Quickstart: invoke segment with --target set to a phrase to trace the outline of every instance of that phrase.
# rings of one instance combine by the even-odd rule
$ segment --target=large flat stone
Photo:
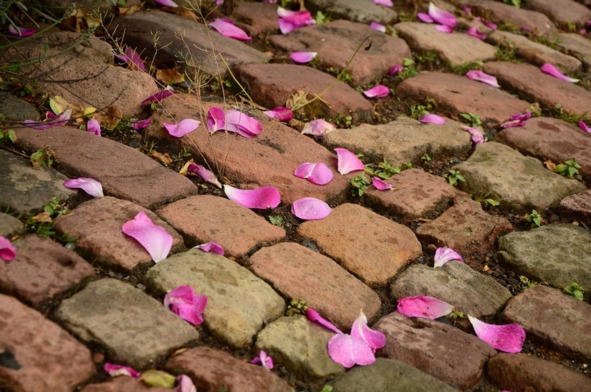
[[[108,382],[90,384],[86,385],[80,392],[123,392],[121,391],[130,392],[170,392],[170,389],[161,387],[148,387],[131,377],[125,376],[112,377]]]
[[[25,226],[16,218],[10,215],[4,213],[0,213],[0,236],[4,237],[9,238],[13,235],[21,231]]]
[[[591,18],[591,10],[576,1],[570,0],[528,0],[525,7],[543,13],[549,17],[553,22],[562,27],[568,28],[569,24],[573,24],[578,28],[585,26],[585,22]]]
[[[560,50],[565,53],[575,57],[583,63],[583,70],[588,71],[591,64],[591,41],[580,34],[572,33],[560,33],[558,36],[558,41],[557,45]]]
[[[269,3],[237,2],[232,12],[231,16],[237,21],[239,26],[244,30],[252,37],[264,33],[273,33],[279,31],[279,28],[277,20],[277,5]]]
[[[32,104],[9,93],[2,91],[0,94],[0,112],[4,115],[3,119],[7,121],[22,121],[31,119],[34,120],[38,120],[39,114],[36,109]]]
[[[591,225],[591,190],[587,190],[587,191],[569,196],[565,198],[560,202],[560,206],[561,210],[573,218],[587,223]]]
[[[326,14],[330,15],[335,19],[346,19],[361,23],[368,24],[373,21],[384,24],[389,24],[397,19],[397,15],[396,11],[390,8],[374,4],[373,2],[360,2],[357,0],[312,0],[306,6],[315,11],[321,11]]]

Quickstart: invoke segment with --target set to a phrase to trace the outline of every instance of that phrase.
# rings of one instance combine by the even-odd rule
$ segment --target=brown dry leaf
[[[128,7],[120,7],[118,8],[120,16],[121,15],[131,15],[141,10],[142,8],[140,4],[136,5],[135,5]]]
[[[156,79],[168,85],[171,85],[181,83],[185,81],[184,76],[175,69],[158,69],[156,73]]]
[[[179,172],[179,174],[186,176],[187,174],[188,168],[190,164],[194,163],[194,159],[192,158],[185,163]]]
[[[556,167],[556,164],[551,160],[549,159],[543,162],[546,168],[552,171],[554,171]]]
[[[168,153],[164,153],[164,154],[157,151],[153,151],[151,155],[157,159],[162,163],[165,165],[168,165],[172,163],[173,161],[169,154]]]
[[[43,223],[51,223],[52,221],[52,219],[50,215],[47,211],[44,211],[32,217],[31,219],[36,222]]]
[[[306,92],[299,90],[298,91],[287,98],[286,103],[286,107],[290,109],[292,109],[299,106],[300,107],[302,106],[308,101]]]
[[[111,130],[115,128],[123,116],[121,112],[117,107],[113,106],[109,106],[106,110],[102,111],[96,112],[93,117],[100,123],[102,127]]]

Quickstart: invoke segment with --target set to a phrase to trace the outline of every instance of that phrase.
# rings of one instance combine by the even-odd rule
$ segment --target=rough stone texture
[[[437,102],[438,112],[458,119],[460,113],[474,113],[479,115],[485,128],[491,128],[495,127],[517,112],[523,112],[529,106],[528,102],[520,100],[501,90],[476,81],[471,80],[466,77],[448,73],[430,72],[423,72],[416,76],[407,79],[398,85],[396,93],[403,99],[411,99],[421,102],[427,97],[433,98]]]
[[[339,115],[345,116],[350,115],[354,120],[365,121],[371,120],[373,115],[371,103],[358,92],[343,82],[338,80],[332,76],[305,65],[285,64],[246,64],[235,67],[235,74],[255,102],[265,107],[272,108],[279,106],[285,106],[288,99],[299,91],[306,93],[306,99],[310,100],[323,92],[321,99],[307,105],[301,109],[308,118],[335,118]],[[325,91],[331,84],[331,88]]]
[[[490,277],[480,273],[463,263],[455,261],[450,261],[440,268],[435,268],[424,265],[416,264],[412,265],[396,277],[390,288],[391,295],[397,299],[420,295],[426,295],[437,298],[451,304],[463,312],[477,318],[488,315],[494,315],[512,296],[509,290]]]
[[[549,159],[556,163],[560,163],[574,158],[582,166],[579,172],[586,178],[591,179],[591,135],[586,133],[576,126],[556,118],[538,117],[526,121],[524,127],[508,128],[497,134],[497,140],[516,148],[523,153],[537,157],[543,160]]]
[[[381,309],[381,300],[375,292],[339,266],[331,259],[295,243],[282,243],[270,247],[264,248],[253,255],[249,260],[251,269],[260,277],[271,283],[284,297],[302,300],[340,328],[345,330],[350,328],[361,309],[371,321]]]
[[[139,370],[152,366],[158,360],[175,349],[199,338],[199,333],[188,323],[167,309],[159,302],[129,284],[113,279],[106,278],[89,284],[86,288],[62,302],[55,314],[67,328],[85,342],[99,345],[105,349],[109,362],[129,365]]]
[[[0,149],[0,176],[3,180],[0,183],[0,208],[8,208],[19,214],[28,215],[41,211],[44,205],[51,201],[53,196],[62,201],[66,200],[75,193],[62,185],[68,178],[51,168],[33,168],[30,162],[6,151]]]
[[[591,41],[588,39],[576,33],[560,33],[558,36],[558,47],[561,51],[578,59],[583,63],[583,70],[588,71],[591,64]]]
[[[89,12],[96,11],[101,11],[103,14],[108,11],[114,11],[116,4],[109,0],[78,0],[74,3],[77,9],[82,9]],[[60,9],[59,12],[65,12],[72,6],[72,2],[67,0],[48,0],[43,4],[53,10]],[[126,0],[123,8],[137,6],[141,4],[140,0]]]
[[[8,214],[0,213],[0,236],[8,238],[22,230],[24,226],[19,220]]]
[[[497,30],[488,36],[488,40],[498,46],[514,48],[516,53],[521,57],[531,63],[540,66],[546,63],[551,63],[564,72],[575,72],[581,70],[582,66],[581,61],[576,58],[542,44],[532,41],[526,37],[518,34]]]
[[[312,0],[306,5],[310,10],[315,11],[319,10],[326,14],[330,15],[334,19],[347,19],[361,23],[368,24],[374,21],[383,24],[389,24],[393,22],[397,19],[397,14],[393,9],[371,3],[360,2],[357,0]]]
[[[560,203],[561,210],[565,212],[569,215],[578,220],[591,224],[591,190],[587,190],[587,191],[566,197]]]
[[[284,312],[285,302],[269,285],[257,277],[248,270],[237,263],[221,256],[196,250],[192,250],[173,256],[151,268],[146,277],[147,285],[162,295],[180,285],[187,284],[191,285],[197,293],[208,296],[208,304],[204,313],[205,326],[214,333],[236,347],[243,347],[252,343],[253,338],[265,323],[280,316]]]
[[[465,257],[484,254],[492,250],[497,237],[512,230],[512,226],[509,220],[505,218],[488,214],[484,211],[479,203],[464,196],[459,196],[454,199],[454,205],[436,219],[419,226],[416,230],[416,234],[423,242],[434,244],[438,247],[450,247]]]
[[[280,363],[303,378],[319,378],[337,374],[343,372],[344,368],[329,357],[326,347],[334,333],[309,321],[305,316],[296,315],[289,317],[284,316],[267,325],[257,336],[256,345],[257,350],[264,350]]]
[[[56,324],[50,321],[34,310],[27,307],[14,298],[0,294],[0,354],[5,358],[13,354],[15,360],[4,362],[0,369],[0,375],[1,385],[9,390],[28,392],[48,391],[65,392],[74,390],[75,386],[83,382],[95,374],[95,368],[88,349]],[[12,367],[6,365],[11,362]]]
[[[503,261],[518,271],[539,281],[547,282],[552,286],[561,289],[574,282],[585,288],[591,287],[591,275],[588,270],[591,263],[591,233],[580,227],[570,224],[551,224],[523,232],[513,232],[499,238],[499,254]]]
[[[413,50],[421,52],[429,51],[437,53],[440,58],[445,62],[453,66],[457,66],[473,62],[494,60],[497,48],[467,34],[455,32],[448,34],[436,30],[435,25],[431,24],[416,22],[401,22],[393,26],[400,37],[404,39]]]
[[[455,154],[467,157],[472,149],[472,144],[469,133],[461,129],[461,123],[448,119],[445,125],[424,124],[414,119],[406,117],[398,117],[395,121],[385,124],[363,124],[357,127],[349,129],[339,129],[326,135],[322,140],[330,146],[346,148],[357,153],[363,153],[366,164],[369,160],[377,163],[386,160],[395,164],[402,164],[408,162],[420,162],[420,157],[426,153],[436,156],[443,154]]]
[[[561,392],[582,391],[591,389],[591,379],[558,364],[554,363],[532,356],[524,354],[512,354],[500,353],[488,361],[487,368],[487,374],[497,386],[503,389],[511,390],[513,392],[524,392],[533,390],[543,392]]]
[[[123,392],[121,391],[130,392],[170,392],[171,390],[167,388],[145,386],[137,380],[131,377],[123,376],[119,376],[111,379],[109,381],[97,384],[90,384],[83,388],[80,392]]]
[[[58,232],[67,233],[71,236],[77,238],[76,249],[83,254],[88,260],[127,270],[132,270],[137,267],[149,265],[153,263],[149,254],[138,242],[122,233],[122,225],[135,217],[140,211],[144,211],[153,223],[164,228],[173,238],[172,253],[184,250],[183,238],[168,224],[151,211],[131,202],[107,196],[88,201],[80,205],[69,214],[56,219],[54,226]]]
[[[575,1],[571,0],[529,0],[526,4],[527,8],[541,12],[548,16],[555,23],[564,27],[568,27],[569,24],[575,24],[578,29],[584,26],[587,20],[591,19],[591,10]]]
[[[587,360],[591,359],[591,305],[580,301],[556,289],[541,285],[536,285],[535,287],[528,289],[510,300],[503,312],[503,316],[510,321],[521,324],[529,336],[541,341],[567,355]]]
[[[487,360],[495,355],[496,351],[474,335],[470,335],[450,325],[426,319],[414,318],[408,318],[394,311],[386,316],[382,317],[373,328],[386,334],[386,346],[380,350],[381,355],[404,362],[425,372],[442,381],[459,389],[465,390],[476,384],[480,378]]]
[[[158,210],[157,213],[185,236],[188,240],[188,245],[193,246],[212,241],[220,244],[224,249],[227,256],[239,257],[245,255],[256,246],[269,242],[276,242],[283,238],[286,234],[284,229],[273,225],[249,209],[227,199],[210,195],[200,195],[187,198],[168,205]]]
[[[468,160],[455,166],[461,173],[466,181],[459,184],[461,190],[474,194],[487,194],[491,197],[500,201],[501,208],[513,208],[525,210],[533,208],[540,211],[558,204],[563,198],[572,194],[586,190],[585,186],[579,182],[562,176],[545,169],[540,161],[534,158],[524,156],[510,147],[496,142],[487,142],[477,146],[475,151]]]
[[[122,38],[124,44],[137,50],[145,59],[155,59],[154,65],[163,68],[172,68],[177,64],[187,71],[191,77],[199,70],[211,75],[222,76],[228,72],[226,64],[231,67],[237,64],[246,63],[262,63],[269,60],[269,56],[254,49],[243,42],[230,38],[225,37],[213,30],[208,30],[206,26],[194,20],[178,15],[155,10],[150,10],[120,17],[113,21],[111,31],[117,38]],[[157,49],[154,44],[153,32],[159,32]]]
[[[559,103],[565,111],[575,114],[582,114],[588,111],[591,104],[591,92],[581,87],[554,77],[544,73],[536,66],[524,63],[494,62],[484,64],[483,71],[496,77],[500,84],[514,91],[525,99],[531,101],[535,101],[544,107],[553,110],[556,104]],[[516,106],[513,113],[521,112]]]
[[[277,14],[277,5],[275,4],[247,2],[237,2],[231,15],[234,20],[238,21],[237,25],[247,32],[251,36],[256,36],[263,33],[272,33],[278,31]]]
[[[177,373],[180,368],[194,380],[197,390],[210,391],[224,389],[229,392],[258,392],[262,391],[277,392],[285,392],[293,390],[286,381],[259,365],[251,364],[235,358],[227,352],[207,347],[195,347],[187,350],[169,359],[165,367]],[[274,365],[279,366],[275,361]]]
[[[90,133],[73,128],[63,127],[54,127],[42,132],[32,129],[24,128],[16,130],[19,146],[30,152],[47,147],[52,149],[57,155],[59,162],[56,166],[59,170],[72,177],[89,177],[101,182],[105,193],[116,197],[130,200],[145,207],[149,208],[196,193],[197,189],[191,181],[178,173],[164,167],[152,159],[136,150],[114,141],[106,138],[100,138]]]
[[[415,220],[422,217],[425,218],[429,217],[433,218],[437,216],[451,205],[453,198],[459,194],[457,190],[441,177],[430,174],[422,170],[414,168],[402,171],[400,174],[393,176],[384,182],[394,185],[391,191],[382,191],[378,190],[373,187],[369,187],[364,194],[368,203],[378,206],[393,214],[401,216],[405,220]]]
[[[40,308],[42,304],[58,294],[80,283],[85,279],[95,275],[92,266],[74,252],[51,240],[33,235],[29,235],[13,243],[17,249],[16,257],[9,263],[0,262],[0,287],[5,294],[13,295],[36,308]]]
[[[370,383],[372,392],[390,392],[394,391],[417,392],[448,392],[457,391],[456,389],[421,371],[400,361],[382,358],[378,358],[371,366],[360,367],[356,367],[344,374],[337,376],[331,384],[334,392],[356,392],[366,390]]]
[[[38,120],[39,114],[34,106],[27,102],[9,93],[2,91],[0,94],[0,113],[4,115],[4,120],[9,121],[22,121],[30,119],[33,120]]]
[[[330,256],[368,285],[377,285],[386,283],[412,260],[422,255],[421,245],[409,228],[392,221],[358,205],[346,203],[336,207],[328,217],[322,220],[304,222],[298,229],[298,234],[311,239],[316,242],[320,251]]]
[[[347,69],[355,85],[364,85],[374,82],[379,82],[394,64],[402,64],[404,58],[413,58],[409,48],[404,40],[385,34],[376,34],[375,30],[366,24],[356,23],[345,20],[338,20],[327,23],[298,29],[287,35],[276,35],[269,38],[271,43],[289,53],[303,51],[317,52],[317,60],[321,66],[327,68],[332,67],[337,70],[343,70],[354,55],[355,57]],[[364,43],[363,47],[355,54],[358,46]],[[370,35],[370,40],[363,42]],[[365,47],[370,47],[366,51]]]

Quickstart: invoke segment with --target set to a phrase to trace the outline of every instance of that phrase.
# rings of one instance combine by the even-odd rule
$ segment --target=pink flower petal
[[[384,6],[389,7],[393,7],[393,3],[392,0],[372,0],[375,4]]]
[[[86,131],[100,137],[101,135],[101,131],[100,124],[96,119],[92,118],[90,119],[89,119],[86,125]]]
[[[498,27],[496,24],[488,20],[481,17],[476,17],[475,19],[479,20],[479,21],[492,30],[496,30]]]
[[[279,17],[278,22],[279,27],[282,34],[286,34],[296,29],[306,26],[315,24],[316,22],[311,16],[310,12],[305,10],[297,11],[293,11],[278,7],[277,12]]]
[[[162,227],[154,224],[150,218],[142,211],[136,215],[134,219],[123,224],[122,231],[124,234],[133,238],[146,249],[155,263],[157,263],[165,259],[168,255],[172,246],[173,241],[173,237]]]
[[[364,91],[363,93],[366,97],[371,98],[381,98],[386,97],[389,95],[390,91],[388,87],[384,85],[378,85],[374,87]]]
[[[317,56],[317,52],[295,52],[290,55],[290,58],[295,62],[301,64],[307,63],[309,62]]]
[[[369,26],[373,29],[381,32],[384,33],[386,32],[386,26],[382,24],[372,21]]]
[[[335,325],[331,323],[320,315],[317,311],[310,307],[309,306],[306,310],[306,315],[308,319],[312,322],[319,324],[321,326],[338,334],[343,334],[343,332],[338,329]]]
[[[469,132],[471,136],[471,140],[476,144],[480,144],[484,142],[485,141],[484,134],[481,128],[479,127],[473,127],[465,126],[465,125],[461,127],[466,131]]]
[[[261,133],[262,131],[262,124],[257,120],[237,110],[232,109],[225,112],[225,129],[230,132],[234,132],[246,138],[252,138]]]
[[[420,122],[425,123],[429,123],[433,124],[442,125],[446,123],[446,119],[444,117],[434,114],[427,114],[418,119]]]
[[[316,119],[309,122],[305,123],[303,130],[300,132],[303,134],[309,134],[316,137],[320,137],[324,136],[328,133],[337,129],[333,124],[322,119]]]
[[[40,130],[44,130],[49,129],[55,126],[63,126],[67,124],[71,117],[72,109],[68,109],[57,115],[50,111],[46,112],[46,121],[40,122],[33,120],[26,120],[21,123],[33,129]]]
[[[402,64],[398,64],[389,68],[388,73],[388,74],[392,76],[397,74],[404,69],[403,65]]]
[[[445,33],[452,33],[453,31],[453,27],[448,25],[441,24],[437,24],[435,28],[439,31]]]
[[[423,22],[426,23],[434,23],[434,21],[432,17],[425,13],[420,12],[418,13],[417,14],[417,18]]]
[[[178,3],[177,5],[173,0],[153,0],[157,3],[164,6],[171,7],[178,7]]]
[[[163,303],[169,309],[180,317],[193,325],[198,325],[202,323],[203,319],[202,315],[208,302],[207,296],[196,294],[192,286],[186,285],[182,285],[175,288],[165,295]]]
[[[12,261],[15,258],[16,254],[16,247],[12,244],[10,240],[2,236],[0,236],[0,258],[5,261],[8,262]]]
[[[10,25],[8,28],[8,33],[11,35],[23,38],[31,36],[35,34],[36,30],[31,28],[15,27],[17,26]]]
[[[137,379],[140,377],[141,373],[137,371],[131,367],[122,365],[105,362],[104,367],[104,371],[112,377],[121,376],[128,376]]]
[[[525,330],[518,324],[494,325],[483,322],[471,316],[468,316],[469,320],[471,323],[476,334],[479,338],[487,343],[492,347],[500,351],[511,353],[517,353],[521,352],[526,335]]]
[[[174,388],[174,392],[197,392],[196,386],[195,385],[190,377],[186,375],[182,374],[177,377],[177,385],[175,389]]]
[[[223,188],[226,195],[229,199],[248,208],[255,209],[265,209],[278,207],[277,206],[281,203],[279,191],[275,187],[267,186],[250,190],[245,190],[232,187],[228,185],[224,185]]]
[[[115,57],[122,61],[126,63],[132,63],[140,70],[144,72],[145,72],[145,65],[139,54],[132,48],[131,47],[127,47],[124,55],[115,55]]]
[[[531,113],[527,108],[526,111],[523,113],[517,113],[513,115],[508,119],[510,120],[514,120],[525,121],[531,118]]]
[[[222,256],[226,253],[225,252],[222,246],[219,244],[215,242],[208,242],[194,247],[208,253],[212,253],[217,254]]]
[[[217,131],[225,129],[225,113],[223,109],[219,107],[211,107],[208,112],[207,119],[207,127],[209,132],[213,134]]]
[[[184,119],[177,123],[169,123],[163,122],[162,124],[171,136],[179,138],[195,130],[200,125],[199,121],[192,119]]]
[[[204,166],[192,163],[187,167],[187,171],[194,173],[201,177],[205,181],[211,184],[216,186],[221,189],[222,185],[217,178],[214,173],[204,167]]]
[[[446,315],[452,312],[453,306],[441,300],[428,296],[414,296],[403,298],[398,300],[397,311],[402,314],[408,317],[415,317],[432,319],[433,320]]]
[[[272,357],[267,354],[264,350],[260,350],[259,355],[250,361],[250,363],[256,364],[260,364],[264,367],[270,370],[274,367]]]
[[[325,185],[329,183],[333,178],[333,174],[326,164],[320,162],[316,163],[306,162],[299,166],[295,169],[294,174],[296,177],[301,178],[308,179],[311,183],[319,185]]]
[[[81,189],[91,196],[95,197],[95,198],[104,196],[102,185],[100,182],[91,178],[83,178],[69,179],[64,182],[64,186],[71,189]]]
[[[456,17],[452,14],[442,9],[437,7],[433,3],[429,3],[428,15],[436,22],[450,27],[452,28],[456,26],[457,22]]]
[[[477,70],[471,70],[466,73],[466,75],[469,79],[481,82],[486,84],[490,86],[499,88],[500,87],[496,78],[496,77],[487,74],[481,71]]]
[[[441,267],[449,261],[454,260],[464,262],[463,258],[456,252],[453,249],[445,247],[441,247],[436,249],[434,260],[434,267]]]
[[[372,180],[372,184],[373,184],[375,188],[381,191],[390,190],[393,188],[392,184],[389,184],[387,183],[383,180],[376,176],[374,176]]]
[[[263,113],[267,115],[268,117],[277,119],[280,121],[288,121],[292,119],[293,117],[293,112],[289,109],[285,107],[277,107],[271,110],[265,111]]]
[[[226,37],[235,39],[243,41],[248,41],[253,40],[245,31],[234,25],[234,24],[230,19],[224,18],[218,18],[208,24],[214,29],[222,35]]]
[[[291,210],[294,215],[299,218],[303,220],[318,220],[326,218],[332,211],[328,204],[321,200],[315,198],[309,197],[305,197],[297,200],[293,202]]]
[[[362,161],[352,152],[344,148],[336,148],[333,150],[337,153],[338,165],[338,170],[340,174],[344,175],[354,171],[361,171],[366,169]]]
[[[158,102],[158,103],[174,94],[175,93],[173,89],[169,87],[157,93],[151,95],[142,101],[141,105],[148,105],[154,102]]]
[[[549,63],[546,63],[541,66],[541,71],[561,80],[573,83],[576,83],[580,80],[568,77],[563,74],[553,65]]]
[[[372,364],[375,360],[375,355],[371,348],[360,338],[344,334],[337,334],[332,337],[328,343],[328,355],[336,362],[347,368],[350,368],[356,365],[364,366]]]
[[[579,121],[578,124],[579,128],[586,132],[587,133],[591,133],[591,127],[590,127],[583,121]]]
[[[507,128],[516,127],[521,127],[526,126],[525,121],[531,118],[531,113],[528,109],[523,113],[517,113],[511,116],[508,121],[501,124],[501,127],[505,129]]]
[[[471,26],[466,32],[466,34],[476,38],[482,40],[486,39],[487,35],[481,32],[480,31],[478,26]]]
[[[371,348],[373,352],[378,349],[384,347],[386,343],[386,337],[382,332],[378,331],[372,329],[367,326],[367,318],[363,312],[361,311],[359,316],[353,323],[351,330],[351,336],[356,337],[361,339]]]
[[[131,124],[132,128],[136,130],[140,130],[145,128],[149,126],[151,124],[151,120],[149,117],[148,119],[140,120],[135,122]]]

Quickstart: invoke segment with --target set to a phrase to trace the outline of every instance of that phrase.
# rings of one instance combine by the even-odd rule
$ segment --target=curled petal
[[[378,349],[384,347],[386,343],[386,337],[382,332],[378,331],[372,329],[367,326],[367,318],[363,312],[361,311],[359,316],[354,322],[351,329],[351,336],[356,337],[361,339],[371,348],[373,352]]]
[[[308,319],[312,322],[316,323],[325,328],[338,334],[343,334],[343,332],[338,329],[335,325],[331,323],[320,315],[317,311],[310,307],[309,306],[306,310],[306,315]]]
[[[209,132],[213,134],[216,131],[225,129],[225,113],[223,109],[219,107],[211,107],[208,112],[207,119],[207,127]]]
[[[452,312],[453,306],[441,300],[428,296],[414,296],[403,298],[398,300],[397,309],[398,312],[408,317],[415,317],[432,319],[433,320],[446,315]]]
[[[197,392],[196,386],[194,384],[192,380],[189,376],[182,374],[177,377],[177,385],[174,391],[175,392]]]
[[[173,241],[173,237],[162,227],[154,224],[150,218],[142,211],[136,215],[134,219],[123,224],[122,231],[124,234],[133,238],[146,249],[155,263],[157,263],[165,259],[168,255],[172,246]]]
[[[553,65],[549,63],[546,63],[541,66],[541,71],[561,80],[573,83],[576,83],[580,80],[568,77],[563,74]]]
[[[374,176],[372,180],[372,184],[373,184],[375,188],[381,191],[390,190],[393,188],[392,184],[387,183],[383,180],[376,176]]]
[[[313,184],[322,185],[328,184],[333,178],[333,174],[326,164],[322,163],[323,162],[315,163],[305,162],[295,169],[294,174],[297,177],[307,179]]]
[[[177,123],[170,123],[162,122],[163,125],[170,135],[179,138],[195,130],[200,125],[199,121],[192,119],[184,119]]]
[[[437,30],[441,32],[448,33],[452,33],[453,31],[453,27],[447,25],[443,25],[439,24],[435,26],[436,30]]]
[[[428,12],[429,16],[436,22],[442,25],[448,26],[451,28],[455,27],[457,23],[456,17],[452,14],[436,6],[430,2]]]
[[[46,114],[46,121],[40,122],[33,120],[26,120],[21,123],[33,129],[40,130],[44,130],[49,129],[55,126],[62,126],[66,125],[71,117],[72,109],[67,109],[60,113],[59,115],[55,115],[53,112],[49,111]]]
[[[125,51],[124,55],[115,55],[115,57],[122,61],[126,63],[131,63],[135,65],[138,69],[144,72],[145,72],[145,65],[139,54],[132,48],[131,47],[127,47]]]
[[[235,39],[243,41],[248,41],[253,40],[246,32],[235,25],[230,19],[224,18],[219,18],[209,23],[209,26],[216,30],[222,35],[226,37]]]
[[[295,62],[301,64],[307,63],[309,62],[317,56],[317,52],[295,52],[290,55],[290,58]]]
[[[11,35],[22,38],[31,36],[35,34],[37,30],[30,28],[26,28],[9,25],[8,29],[8,33]]]
[[[207,304],[207,296],[196,294],[192,286],[186,285],[182,285],[175,288],[165,295],[163,303],[169,309],[180,317],[193,325],[198,325],[202,323],[203,319],[202,315]]]
[[[392,76],[397,74],[404,69],[403,65],[402,64],[398,64],[389,68],[388,73],[388,74]]]
[[[516,353],[521,352],[526,335],[525,330],[518,324],[494,325],[483,322],[471,316],[468,316],[469,320],[471,323],[476,334],[479,338],[487,343],[492,347],[500,351],[511,353]]]
[[[215,242],[208,242],[194,247],[194,248],[199,249],[205,252],[217,254],[223,256],[225,252],[222,246],[219,244]]]
[[[488,20],[481,17],[477,17],[474,19],[478,20],[486,26],[492,30],[496,30],[498,27],[496,24]]]
[[[441,247],[436,250],[434,258],[434,267],[441,267],[449,261],[454,260],[464,262],[463,258],[456,252],[453,249],[445,247]]]
[[[392,0],[372,0],[375,4],[384,6],[389,7],[393,7],[393,3]]]
[[[508,121],[501,124],[501,127],[505,129],[507,128],[516,127],[521,127],[526,126],[525,121],[531,118],[531,113],[528,109],[523,113],[517,113],[511,116]]]
[[[0,236],[0,259],[5,260],[3,261],[9,262],[11,261],[15,258],[16,254],[16,247],[12,244],[10,240],[2,236]]]
[[[496,78],[496,77],[487,74],[481,71],[477,70],[472,70],[467,72],[466,76],[470,79],[472,80],[479,81],[488,85],[499,88],[500,87]]]
[[[274,365],[273,366],[273,361],[272,357],[267,354],[264,350],[260,350],[259,355],[251,360],[250,363],[256,364],[260,364],[267,369],[272,369]]]
[[[465,131],[469,132],[471,136],[471,140],[476,144],[480,144],[484,142],[485,141],[484,134],[481,128],[480,127],[476,127],[462,126],[462,127]]]
[[[578,124],[579,128],[586,132],[587,133],[591,133],[591,127],[590,127],[583,121],[579,121]]]
[[[237,110],[232,109],[225,112],[225,129],[230,132],[234,132],[246,138],[252,138],[262,132],[262,124],[257,120]]]
[[[514,120],[525,121],[531,118],[531,113],[527,108],[526,111],[523,113],[517,113],[513,115],[508,119],[510,120]]]
[[[86,127],[87,132],[89,132],[95,135],[100,137],[101,135],[101,131],[100,124],[96,119],[92,118],[88,120]]]
[[[75,179],[69,179],[64,182],[64,186],[71,189],[81,189],[91,196],[95,197],[95,198],[104,196],[102,185],[99,181],[91,178],[77,178]]]
[[[328,133],[337,129],[333,124],[322,119],[316,119],[309,122],[305,123],[303,130],[300,132],[303,134],[309,134],[316,137],[320,137],[324,136]]]
[[[132,128],[136,130],[140,130],[145,128],[149,126],[151,124],[151,120],[149,117],[148,119],[140,120],[135,122],[131,124]]]
[[[418,119],[420,122],[425,123],[430,123],[440,125],[442,125],[446,123],[446,121],[444,117],[434,114],[427,114]]]
[[[276,107],[276,108],[266,111],[262,112],[265,114],[269,117],[278,119],[280,121],[288,121],[292,119],[293,117],[293,113],[290,108],[282,107]]]
[[[381,32],[384,33],[386,32],[386,26],[382,24],[372,21],[369,26],[373,29]]]
[[[151,95],[142,101],[141,105],[148,105],[154,102],[158,102],[158,103],[174,94],[175,93],[173,89],[169,87],[157,93]]]
[[[332,211],[328,204],[321,200],[315,198],[309,197],[305,197],[297,200],[293,202],[291,210],[294,215],[299,218],[303,220],[318,220],[326,218]]]
[[[104,371],[112,377],[121,376],[128,376],[137,379],[140,377],[141,373],[137,371],[131,367],[117,364],[113,364],[105,361],[104,367]]]
[[[217,178],[214,173],[204,167],[204,166],[192,163],[187,167],[187,171],[194,173],[201,177],[205,181],[216,186],[221,189],[222,185]]]
[[[163,6],[172,7],[178,7],[178,3],[177,5],[173,0],[153,0],[157,3]]]
[[[336,334],[328,341],[328,355],[336,362],[347,368],[350,368],[356,365],[364,366],[372,364],[375,360],[375,355],[371,348],[360,338],[345,334]]]
[[[426,23],[434,23],[434,21],[432,17],[425,13],[419,12],[421,13],[417,13],[417,18],[423,22]]]
[[[481,32],[480,31],[478,26],[471,26],[466,32],[466,34],[476,38],[482,40],[486,39],[487,35]]]
[[[366,97],[371,98],[381,98],[386,97],[389,95],[390,91],[388,87],[384,85],[378,85],[374,87],[364,91],[363,93]]]
[[[306,26],[315,24],[316,22],[311,16],[310,12],[305,10],[295,11],[288,10],[279,6],[277,10],[278,16],[278,23],[280,30],[282,34],[286,34],[296,29]]]
[[[224,185],[223,188],[226,195],[229,199],[248,208],[255,209],[265,209],[277,207],[280,203],[280,193],[275,187],[267,186],[250,190],[244,190],[232,187],[228,185]]]
[[[362,161],[352,152],[344,148],[336,148],[333,150],[337,153],[338,165],[338,170],[340,174],[344,175],[354,171],[361,171],[366,169]]]

